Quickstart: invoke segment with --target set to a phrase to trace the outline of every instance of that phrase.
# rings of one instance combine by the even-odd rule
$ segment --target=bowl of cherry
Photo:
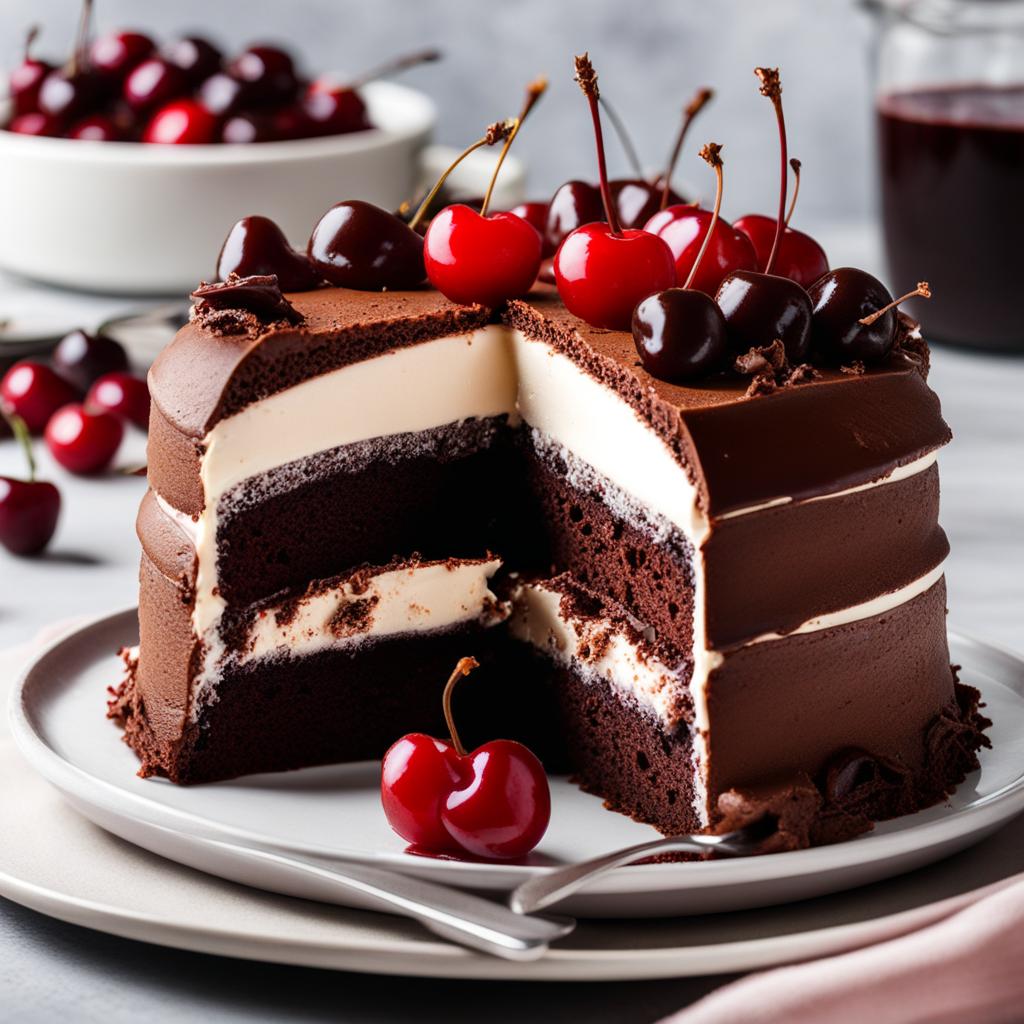
[[[436,122],[435,106],[423,93],[380,78],[438,57],[435,50],[406,55],[357,75],[307,75],[296,57],[278,46],[260,43],[229,49],[196,35],[161,41],[137,31],[89,32],[87,1],[75,51],[62,62],[44,58],[31,31],[22,61],[8,75],[7,95],[0,106],[0,267],[44,282],[91,291],[143,294],[177,294],[189,290],[230,224],[254,211],[270,213],[289,236],[304,237],[310,223],[341,194],[354,194],[385,207],[395,207],[414,192],[419,176],[419,156]]]

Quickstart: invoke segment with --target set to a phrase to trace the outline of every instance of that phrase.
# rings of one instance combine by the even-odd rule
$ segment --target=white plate
[[[245,884],[262,886],[262,879],[231,859],[212,861],[206,851],[190,841],[184,829],[191,822],[207,832],[318,856],[341,857],[388,866],[457,886],[503,892],[552,864],[592,856],[655,835],[654,830],[610,811],[563,779],[553,779],[552,826],[528,863],[511,865],[470,863],[410,856],[388,827],[379,808],[376,763],[315,768],[194,787],[177,787],[161,779],[139,780],[136,760],[104,713],[104,690],[119,677],[116,648],[136,641],[135,613],[132,609],[95,620],[54,643],[33,660],[12,695],[13,736],[30,762],[89,818],[130,841],[175,860]],[[844,844],[743,860],[644,865],[614,871],[562,906],[577,916],[662,916],[716,912],[773,905],[847,889],[926,865],[980,840],[1024,807],[1024,663],[1017,657],[964,637],[951,637],[953,659],[964,666],[963,678],[981,688],[993,721],[993,750],[982,752],[982,768],[965,782],[947,804],[879,825],[873,833]]]

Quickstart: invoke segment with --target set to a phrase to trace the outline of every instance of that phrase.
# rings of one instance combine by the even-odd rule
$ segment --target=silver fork
[[[710,851],[729,856],[748,856],[758,851],[764,842],[776,829],[775,820],[762,819],[741,829],[718,835],[695,834],[670,836],[640,844],[588,860],[556,869],[519,885],[509,896],[509,905],[516,913],[529,914],[551,906],[579,890],[596,878],[617,867],[625,866],[648,857],[675,852],[704,853]]]

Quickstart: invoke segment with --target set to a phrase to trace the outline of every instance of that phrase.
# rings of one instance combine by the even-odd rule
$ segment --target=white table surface
[[[269,1021],[516,1020],[651,1021],[724,982],[724,978],[608,985],[502,985],[385,979],[243,963],[145,946],[60,924],[0,899],[0,1019],[100,1021],[107,1024],[144,1018],[154,1022],[204,1019]],[[993,356],[937,347],[933,351],[932,381],[956,438],[941,457],[942,519],[953,548],[947,567],[951,626],[996,644],[1024,650],[1024,357]],[[53,620],[121,607],[135,602],[138,549],[133,519],[145,486],[143,479],[114,475],[85,480],[64,474],[41,452],[41,470],[61,487],[65,500],[60,527],[48,554],[37,560],[14,559],[0,550],[0,647],[22,642]],[[24,284],[0,278],[0,310],[42,302],[80,307],[83,326],[125,306],[122,302],[25,293]],[[879,262],[870,231],[819,226],[814,234],[845,262],[872,268]],[[0,474],[20,472],[20,461],[12,442],[0,442]],[[123,464],[141,463],[143,438],[135,434],[124,451]]]

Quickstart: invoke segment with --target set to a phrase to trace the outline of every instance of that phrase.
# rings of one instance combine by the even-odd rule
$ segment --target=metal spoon
[[[670,836],[640,844],[582,862],[559,868],[521,884],[509,896],[509,905],[516,913],[529,914],[553,905],[579,890],[594,879],[617,867],[624,866],[649,857],[672,852],[688,852],[703,853],[711,851],[730,856],[747,856],[759,851],[765,840],[776,831],[776,821],[769,816],[738,830],[717,835],[696,834]]]

